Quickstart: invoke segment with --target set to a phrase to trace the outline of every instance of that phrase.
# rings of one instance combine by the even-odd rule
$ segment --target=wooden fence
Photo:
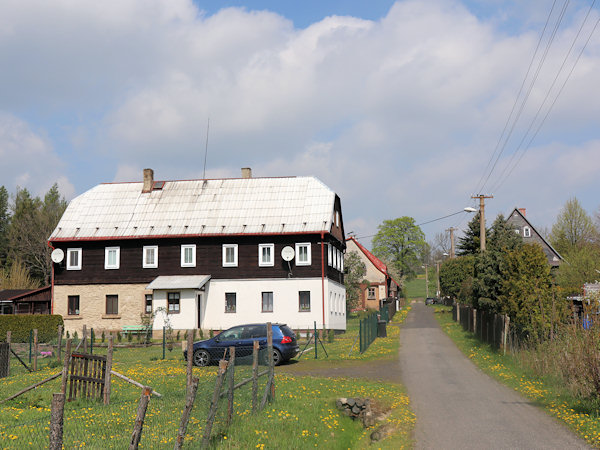
[[[506,351],[507,340],[510,332],[510,320],[508,316],[504,315],[494,314],[478,310],[470,306],[455,304],[453,306],[453,319],[461,324],[462,328],[475,334],[480,340],[489,344],[496,349],[503,349]]]

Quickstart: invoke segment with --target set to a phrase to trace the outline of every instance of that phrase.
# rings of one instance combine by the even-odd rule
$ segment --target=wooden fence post
[[[187,368],[186,389],[189,390],[192,384],[193,362],[193,344],[194,330],[188,330],[187,341]]]
[[[38,347],[38,330],[34,328],[33,333],[34,344],[33,349],[34,354],[33,357],[33,372],[37,371],[37,367]]]
[[[218,403],[221,389],[224,377],[228,363],[224,359],[219,362],[219,367],[214,391],[210,406],[206,424],[201,445],[201,448],[207,448],[209,444],[212,428],[217,410]]]
[[[50,439],[49,450],[61,450],[63,447],[63,431],[64,415],[65,393],[54,393],[53,396],[51,406],[50,435]]]
[[[83,349],[83,353],[87,353],[87,328],[85,324],[84,324],[82,328],[82,337]]]
[[[62,372],[61,393],[64,394],[66,393],[66,388],[68,376],[68,371],[70,362],[71,352],[72,340],[67,338],[66,345],[65,355]]]
[[[267,400],[272,401],[274,397],[274,371],[273,348],[272,341],[273,337],[272,330],[272,326],[269,321],[267,324],[267,340],[268,362],[269,368],[268,379],[267,383],[265,387],[265,391],[261,403],[260,408],[261,410],[265,407]],[[317,339],[317,335],[315,332],[315,339]],[[317,341],[315,341],[315,348],[317,345]]]
[[[61,353],[62,341],[63,327],[64,326],[60,325],[58,327],[58,336],[57,343],[58,341],[57,348],[57,359],[60,363],[61,359]]]
[[[506,355],[506,351],[508,335],[510,323],[510,317],[507,315],[505,315],[504,320],[504,331],[503,335],[504,347],[504,355]]]
[[[7,372],[7,377],[10,376],[10,360],[11,344],[11,340],[12,332],[11,331],[7,331],[7,334],[6,341],[8,344],[8,361]]]
[[[182,448],[186,433],[192,408],[196,397],[199,381],[198,377],[194,377],[190,385],[187,390],[186,402],[182,416],[175,445],[173,450],[178,450]]]
[[[108,345],[107,358],[105,372],[105,376],[103,397],[103,401],[106,406],[110,403],[111,385],[111,373],[112,367],[113,351],[114,339],[112,333],[108,337]]]
[[[253,346],[253,355],[252,378],[252,412],[254,413],[256,412],[257,402],[258,380],[258,371],[259,345],[258,341],[254,341]]]
[[[146,385],[142,390],[142,392],[138,406],[137,413],[135,421],[134,430],[131,437],[129,448],[131,450],[137,450],[142,434],[144,421],[150,397],[152,392],[152,388]]]
[[[229,388],[228,397],[227,427],[231,422],[233,414],[234,391],[235,363],[235,347],[231,346],[233,347],[229,347],[229,351],[230,355],[228,367],[228,390]]]

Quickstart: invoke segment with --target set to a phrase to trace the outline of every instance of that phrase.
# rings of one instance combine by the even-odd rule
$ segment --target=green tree
[[[443,296],[448,296],[454,299],[458,299],[462,303],[469,300],[474,273],[475,255],[465,255],[445,261],[440,268],[440,289]]]
[[[557,300],[547,259],[540,246],[536,244],[525,244],[507,254],[502,270],[503,276],[501,302],[501,312],[508,314],[512,322],[525,334],[542,339],[548,337],[556,325],[564,321],[567,313],[566,302]]]
[[[47,244],[47,240],[59,221],[66,208],[67,203],[59,194],[57,185],[55,183],[45,196],[43,201],[37,197],[33,198],[27,189],[18,188],[12,207],[13,212],[8,234],[11,259],[20,258],[29,271],[32,277],[44,283],[49,283],[51,271],[51,249]]]
[[[360,284],[366,282],[364,278],[366,274],[366,266],[356,251],[353,251],[346,254],[344,258],[344,267],[345,269],[344,282],[346,290],[346,307],[347,311],[355,309],[359,306],[360,292]]]
[[[378,227],[378,231],[373,240],[373,253],[388,265],[392,267],[392,271],[402,279],[410,279],[415,276],[417,268],[421,267],[421,260],[428,247],[425,240],[425,236],[421,229],[414,223],[414,219],[410,217],[406,216],[391,220],[386,220]]]
[[[584,245],[591,244],[597,241],[598,231],[595,226],[592,219],[583,208],[577,199],[574,197],[567,201],[559,214],[551,232],[550,241],[555,249],[561,254],[570,252],[573,248]]]
[[[9,196],[5,186],[0,186],[0,268],[6,265],[8,254],[8,231],[10,222],[9,209]]]
[[[600,274],[596,271],[600,268],[600,247],[593,245],[585,245],[583,246],[575,247],[563,255],[565,262],[559,267],[557,275],[557,283],[560,289],[561,296],[576,295],[581,294],[584,283],[592,282],[600,278]]]
[[[457,247],[457,255],[476,254],[480,252],[481,241],[480,236],[480,214],[479,210],[468,224],[463,236],[459,237]],[[486,238],[486,242],[489,235],[489,229],[485,228]]]
[[[503,292],[503,283],[504,279],[502,270],[507,254],[512,251],[518,248],[522,245],[522,241],[507,224],[502,214],[498,215],[490,229],[485,252],[477,254],[475,260],[475,275],[472,286],[473,290],[473,304],[478,308],[489,312],[496,313],[500,312],[500,308],[499,299]]]

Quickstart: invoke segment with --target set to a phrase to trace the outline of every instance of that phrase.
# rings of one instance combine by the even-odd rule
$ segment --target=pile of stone
[[[365,428],[374,426],[376,422],[375,417],[371,409],[371,401],[367,398],[338,398],[336,403],[337,408],[342,411],[342,413],[356,420],[360,420]]]

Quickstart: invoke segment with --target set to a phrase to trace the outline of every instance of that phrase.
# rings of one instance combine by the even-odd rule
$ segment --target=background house
[[[362,308],[371,309],[379,309],[383,300],[390,298],[397,299],[400,288],[399,283],[396,282],[389,273],[386,265],[361,244],[352,236],[346,239],[346,255],[353,251],[358,253],[361,259],[365,263],[366,269],[365,279],[370,283],[360,285],[360,297],[359,302]]]
[[[295,328],[312,328],[314,321],[319,328],[344,329],[346,325],[342,259],[345,243],[340,199],[332,190],[314,177],[252,178],[250,169],[243,169],[243,177],[238,179],[207,179],[180,181],[155,181],[151,169],[145,169],[143,182],[101,184],[80,195],[71,202],[49,240],[56,256],[53,268],[53,311],[64,316],[66,330],[80,329],[83,324],[96,329],[119,330],[122,326],[140,324],[140,314],[155,312],[154,329],[161,329],[166,321],[175,329],[225,329],[236,324],[256,322],[283,322]]]
[[[514,208],[514,209],[507,218],[507,223],[513,227],[516,233],[522,237],[524,243],[535,243],[541,246],[547,258],[548,264],[552,267],[558,267],[561,263],[563,259],[560,255],[551,245],[533,226],[526,218],[526,208]]]
[[[0,314],[49,314],[51,309],[51,287],[47,286],[37,289],[16,289],[0,290]]]

